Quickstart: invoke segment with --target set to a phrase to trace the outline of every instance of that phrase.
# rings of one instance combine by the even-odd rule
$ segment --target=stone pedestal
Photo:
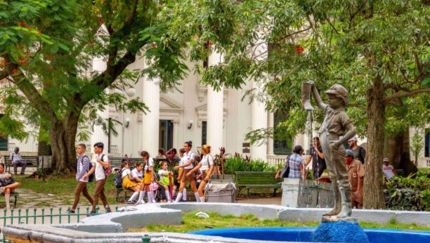
[[[359,224],[355,222],[340,221],[334,222],[323,221],[319,227],[315,231],[312,237],[312,242],[360,242],[365,243],[369,241],[367,236]]]
[[[292,207],[297,207],[299,188],[300,179],[298,178],[284,178],[284,182],[282,184],[282,197],[281,206]]]

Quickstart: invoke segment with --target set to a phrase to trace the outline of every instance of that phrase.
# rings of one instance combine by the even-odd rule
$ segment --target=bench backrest
[[[30,162],[33,164],[31,165],[26,165],[30,167],[33,166],[38,166],[39,162],[39,157],[37,156],[31,156],[21,155],[22,160],[25,161]],[[11,163],[10,159],[10,155],[4,155],[4,160],[7,166],[8,165]]]
[[[269,172],[249,171],[236,171],[235,174],[235,181],[237,185],[249,185],[270,184],[277,184],[283,180],[281,179],[275,179],[275,176],[276,172]]]

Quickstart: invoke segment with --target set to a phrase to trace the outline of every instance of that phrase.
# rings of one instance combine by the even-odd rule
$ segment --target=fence
[[[76,213],[69,213],[70,207],[64,210],[62,207],[57,207],[55,208],[51,207],[49,208],[28,208],[20,209],[22,208],[8,210],[4,209],[2,211],[2,216],[0,216],[0,222],[2,222],[2,227],[7,225],[30,224],[63,224],[78,223],[82,219],[86,217],[90,214],[91,208],[87,207],[81,210],[81,208],[77,208]],[[0,233],[0,243],[12,243],[6,240],[4,236]],[[115,206],[113,211],[118,212],[118,206]]]

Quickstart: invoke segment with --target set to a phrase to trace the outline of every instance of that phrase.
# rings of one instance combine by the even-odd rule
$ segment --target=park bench
[[[127,201],[130,196],[128,196],[128,193],[133,193],[135,192],[129,189],[120,188],[116,188],[116,198],[115,196],[116,202],[120,202],[120,200],[123,202],[127,202]],[[122,196],[120,195],[123,194]]]
[[[15,191],[11,193],[11,198],[13,198],[13,203],[15,209],[17,204],[17,199],[19,195],[19,193]],[[4,193],[1,193],[2,196],[4,196]]]
[[[27,168],[32,167],[36,167],[36,169],[39,165],[39,157],[37,156],[21,156],[23,161],[26,161],[27,163]],[[13,166],[9,158],[11,157],[8,155],[4,155],[5,167],[6,165],[5,171],[8,171],[6,172],[11,173],[11,168],[13,168]],[[20,169],[18,169],[18,172],[20,172]]]
[[[235,182],[237,190],[237,196],[239,196],[240,192],[243,188],[247,188],[247,197],[249,197],[249,188],[273,188],[274,190],[273,196],[276,196],[276,190],[282,187],[282,179],[275,179],[276,172],[268,172],[248,171],[235,171]]]

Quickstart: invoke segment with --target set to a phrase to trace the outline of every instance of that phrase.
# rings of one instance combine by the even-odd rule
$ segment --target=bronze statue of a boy
[[[357,134],[354,126],[346,113],[345,108],[347,101],[348,92],[342,85],[336,84],[332,86],[329,90],[325,91],[329,98],[328,105],[323,102],[315,86],[313,81],[310,81],[302,83],[302,99],[303,105],[306,110],[313,110],[310,101],[311,90],[318,106],[325,111],[326,115],[319,131],[322,149],[326,162],[333,188],[335,201],[335,206],[331,211],[323,216],[335,216],[340,219],[350,217],[352,212],[351,207],[351,186],[348,179],[348,175],[344,159],[345,153],[345,148],[343,144]]]

